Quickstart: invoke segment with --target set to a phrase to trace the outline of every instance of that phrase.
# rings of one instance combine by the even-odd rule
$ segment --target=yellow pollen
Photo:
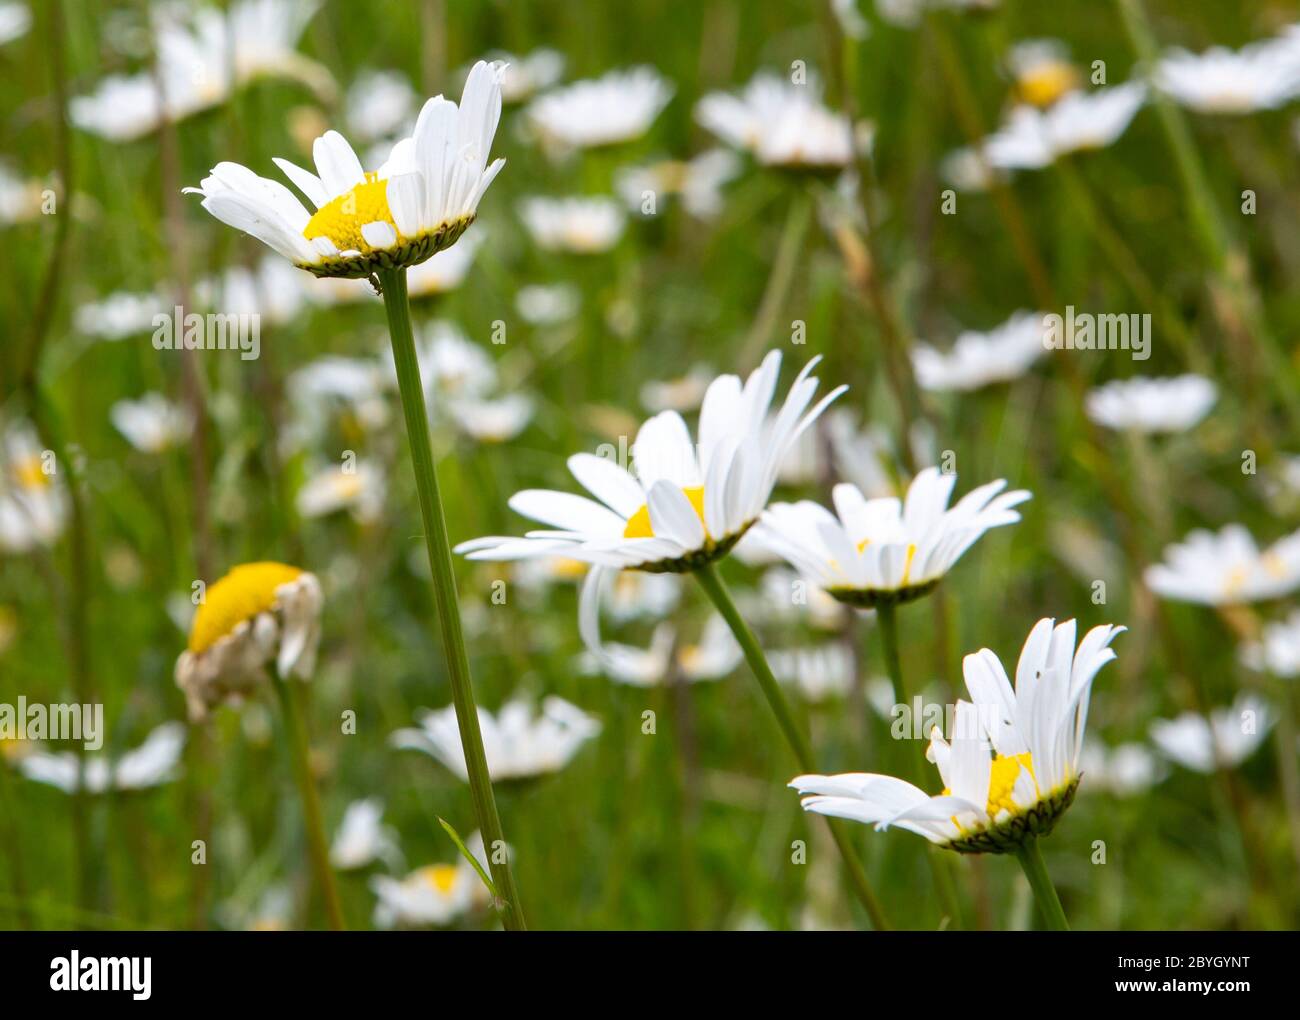
[[[34,489],[48,487],[50,483],[50,477],[45,473],[41,457],[31,456],[17,461],[13,466],[13,474],[19,486],[26,489]]]
[[[1015,815],[1020,809],[1012,799],[1012,792],[1021,769],[1025,769],[1035,784],[1032,755],[1026,752],[1012,756],[996,756],[992,763],[988,799],[986,810],[991,819],[996,819],[999,813],[1005,809]],[[946,787],[942,793],[949,796],[952,791]]]
[[[1024,101],[1040,108],[1051,106],[1059,99],[1078,85],[1078,76],[1073,66],[1064,62],[1050,62],[1038,66],[1021,77],[1018,83],[1019,92]]]
[[[190,652],[196,654],[205,651],[223,637],[231,633],[240,623],[272,608],[275,603],[275,593],[278,588],[298,578],[303,572],[298,568],[280,563],[267,561],[239,565],[207,588],[204,600],[198,607],[193,620],[188,646]]]
[[[624,538],[650,538],[655,537],[649,512],[648,505],[644,505],[629,518],[624,533]],[[704,518],[704,487],[687,487],[682,490],[688,499],[703,524]]]
[[[350,191],[331,200],[319,209],[311,218],[303,231],[303,236],[310,241],[318,237],[326,237],[341,251],[352,250],[367,253],[373,250],[360,233],[365,224],[382,221],[397,229],[387,202],[387,181],[379,179],[376,173],[366,173],[365,180]]]
[[[420,869],[418,873],[421,880],[436,891],[443,895],[447,895],[451,893],[459,877],[459,872],[456,867],[449,865],[432,865]]]

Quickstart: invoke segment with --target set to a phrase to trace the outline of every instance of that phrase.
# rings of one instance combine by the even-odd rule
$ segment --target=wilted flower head
[[[847,119],[822,105],[819,85],[814,81],[798,84],[769,72],[759,72],[740,94],[712,93],[704,97],[696,107],[696,118],[701,125],[731,145],[750,152],[761,165],[816,170],[838,170],[848,165],[854,157],[852,128]]]
[[[805,810],[874,824],[878,830],[898,825],[944,847],[964,853],[1013,853],[1027,838],[1048,834],[1073,800],[1080,778],[1079,760],[1093,679],[1105,664],[1116,657],[1109,644],[1124,628],[1104,624],[1089,631],[1075,649],[1076,626],[1073,620],[1058,625],[1044,618],[1031,631],[1017,665],[1014,691],[998,657],[988,649],[964,657],[964,674],[972,702],[958,701],[951,743],[934,727],[927,756],[943,778],[944,792],[932,796],[910,783],[884,774],[800,775],[789,784],[800,792]]]
[[[862,607],[905,602],[926,595],[971,546],[989,529],[1017,522],[1021,516],[1012,508],[1032,497],[1026,490],[1002,491],[1007,483],[1000,479],[973,490],[951,508],[947,506],[957,478],[932,467],[917,473],[903,502],[891,496],[867,500],[855,486],[842,482],[832,490],[836,514],[811,501],[773,504],[764,515],[757,536],[807,578],[843,602]]]
[[[673,95],[673,88],[654,68],[643,66],[609,72],[599,79],[582,81],[554,89],[534,99],[527,109],[528,119],[545,141],[571,148],[591,148],[630,141],[643,136]]]
[[[1186,431],[1200,422],[1212,408],[1217,397],[1217,387],[1210,379],[1191,373],[1175,377],[1153,378],[1138,376],[1125,380],[1115,380],[1089,392],[1086,397],[1086,411],[1092,420],[1108,428],[1146,433],[1168,433]]]
[[[330,130],[316,140],[313,153],[319,176],[280,158],[274,161],[317,209],[311,214],[288,188],[231,162],[219,163],[199,187],[185,190],[204,195],[203,206],[218,219],[258,238],[295,264],[317,276],[367,278],[379,270],[414,266],[453,244],[476,217],[477,204],[505,161],[487,162],[501,110],[500,87],[493,70],[482,61],[471,70],[459,107],[441,96],[426,101],[411,136],[394,144],[389,159],[374,172],[366,172],[344,136]]]
[[[313,670],[320,633],[320,617],[323,601],[320,585],[315,576],[296,567],[274,562],[256,562],[238,566],[206,588],[192,620],[187,650],[176,660],[175,675],[177,686],[185,693],[191,721],[203,721],[210,709],[229,699],[237,700],[249,694],[265,681],[267,667],[273,667],[283,677],[309,678]]]
[[[1239,697],[1231,707],[1211,710],[1209,718],[1194,712],[1186,712],[1171,720],[1155,720],[1150,727],[1151,738],[1163,755],[1188,769],[1207,774],[1222,768],[1232,768],[1242,763],[1254,753],[1263,742],[1274,722],[1274,716],[1268,705],[1255,695],[1246,694]]]
[[[565,700],[552,695],[544,700],[540,714],[525,700],[508,701],[496,715],[480,707],[478,713],[489,774],[493,781],[520,780],[558,771],[568,764],[584,744],[601,731],[600,721]],[[441,710],[424,712],[417,720],[420,728],[398,730],[391,735],[390,742],[396,748],[420,750],[437,759],[463,780],[468,780],[459,727],[453,705]]]
[[[1184,541],[1165,548],[1164,562],[1148,567],[1144,575],[1146,583],[1155,593],[1175,600],[1217,606],[1267,600],[1288,594],[1300,586],[1300,531],[1294,532],[1262,552],[1245,526],[1235,524],[1226,526],[1218,534],[1200,529],[1191,532]]]

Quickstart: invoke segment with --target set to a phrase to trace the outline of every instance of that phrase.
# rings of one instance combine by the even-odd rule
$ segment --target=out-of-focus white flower
[[[949,153],[943,160],[940,167],[941,176],[958,190],[977,193],[987,191],[996,181],[1007,178],[1005,171],[991,167],[980,150],[973,147],[963,147]]]
[[[732,146],[750,152],[759,164],[815,170],[839,170],[852,162],[854,155],[851,125],[846,118],[822,105],[819,85],[814,79],[800,85],[770,72],[759,72],[739,95],[719,92],[708,94],[696,105],[695,116],[700,124]]]
[[[870,33],[870,25],[858,9],[857,0],[832,0],[831,8],[845,35],[853,40],[861,40],[867,38]]]
[[[426,261],[408,270],[408,293],[411,298],[432,296],[448,292],[460,286],[466,276],[483,237],[482,233],[465,237],[451,248],[438,252]]]
[[[1257,696],[1247,694],[1239,697],[1230,708],[1212,709],[1209,718],[1193,712],[1184,713],[1172,720],[1157,720],[1151,723],[1150,735],[1159,750],[1168,758],[1190,770],[1208,774],[1220,768],[1233,768],[1248,759],[1262,744],[1275,720],[1271,708]]]
[[[226,13],[212,6],[201,6],[187,16],[184,8],[172,5],[155,8],[152,15],[158,70],[129,75],[114,75],[102,80],[93,94],[71,99],[68,116],[79,127],[118,143],[138,138],[156,129],[164,120],[177,121],[225,102],[236,89],[258,78],[268,76],[298,79],[325,97],[333,93],[334,84],[326,69],[295,52],[298,41],[319,4],[313,0],[237,0]],[[159,78],[165,100],[159,94]]]
[[[19,223],[29,221],[35,218],[41,213],[43,200],[43,187],[41,181],[25,179],[17,174],[4,163],[0,162],[0,225]]]
[[[519,103],[531,98],[534,94],[556,83],[563,73],[565,61],[562,54],[552,49],[540,48],[523,57],[499,51],[490,54],[485,58],[501,67],[501,84],[503,101],[507,103]]]
[[[655,630],[649,647],[644,649],[612,642],[604,646],[607,655],[600,659],[588,652],[581,659],[582,668],[588,673],[603,673],[616,682],[632,686],[649,687],[664,683],[671,676],[673,666],[688,683],[720,680],[733,672],[743,659],[743,653],[725,621],[715,614],[709,617],[698,643],[676,645],[677,635],[669,624],[661,624]]]
[[[383,804],[378,798],[367,798],[354,801],[348,805],[330,850],[330,863],[339,870],[352,870],[364,868],[377,860],[389,863],[401,860],[394,830],[382,824]]]
[[[360,73],[349,89],[345,98],[345,119],[351,134],[363,140],[384,138],[409,129],[413,126],[418,96],[406,76],[399,72],[390,70],[371,70]]]
[[[534,326],[552,326],[573,318],[579,309],[581,301],[580,292],[573,286],[566,284],[531,285],[520,288],[516,295],[516,309],[525,321]]]
[[[1000,479],[973,490],[952,507],[947,507],[957,476],[926,467],[913,480],[904,502],[890,496],[867,501],[856,487],[842,482],[832,490],[836,514],[811,501],[773,504],[764,514],[758,527],[762,538],[797,570],[839,600],[862,607],[909,601],[929,592],[972,545],[990,529],[1018,522],[1021,516],[1013,508],[1031,497],[1027,490],[1002,491],[1007,483]]]
[[[653,413],[669,410],[687,414],[698,409],[715,374],[710,366],[698,363],[692,367],[684,377],[661,381],[648,381],[641,387],[640,400],[646,410]]]
[[[380,361],[330,355],[315,360],[292,373],[287,380],[286,390],[294,410],[294,420],[289,431],[290,449],[321,433],[332,415],[342,409],[355,416],[356,422],[366,429],[379,429],[389,421],[389,409],[385,397],[390,382]]]
[[[1037,39],[1022,41],[1013,46],[1008,57],[1008,63],[1015,80],[1016,92],[1022,101],[1034,107],[1048,108],[1064,96],[1078,88],[1081,83],[1079,73],[1068,58],[1064,45],[1057,40]]]
[[[733,152],[723,149],[711,149],[687,161],[662,161],[644,166],[628,168],[620,172],[616,181],[616,190],[631,209],[645,215],[657,215],[660,199],[675,195],[681,197],[683,206],[690,215],[703,219],[715,217],[723,207],[721,188],[740,172],[740,162]]]
[[[197,187],[184,190],[204,196],[202,206],[217,219],[260,240],[298,267],[320,277],[366,278],[383,269],[414,266],[455,243],[476,218],[479,202],[505,161],[488,161],[502,106],[495,71],[481,62],[470,73],[459,106],[439,96],[429,99],[422,108],[412,135],[396,142],[387,160],[375,171],[366,173],[350,144],[336,131],[327,131],[314,141],[313,156],[319,176],[281,158],[274,162],[317,211],[311,214],[294,193],[277,181],[261,177],[237,163],[221,162]]]
[[[852,686],[855,666],[851,650],[843,644],[829,642],[815,646],[773,650],[768,656],[774,675],[782,683],[797,689],[804,700],[814,705],[846,695]]]
[[[527,700],[508,701],[496,715],[480,707],[478,712],[488,770],[492,781],[519,780],[556,772],[568,764],[584,744],[600,732],[600,721],[565,700],[552,696],[543,700],[541,713],[537,715]],[[417,719],[420,728],[397,730],[389,739],[395,748],[418,750],[433,756],[464,781],[469,781],[454,705],[441,710],[424,712]]]
[[[1108,428],[1146,433],[1167,433],[1187,431],[1200,422],[1217,400],[1217,388],[1213,381],[1203,376],[1189,373],[1175,377],[1155,378],[1136,376],[1126,380],[1115,380],[1089,392],[1086,398],[1085,410],[1092,420]]]
[[[1065,96],[1045,111],[1026,105],[1015,106],[1002,127],[980,144],[989,166],[1008,170],[1038,169],[1049,165],[1057,159],[1072,152],[1105,148],[1118,139],[1146,100],[1146,86],[1138,81],[1090,92],[1076,91]]]
[[[82,789],[87,793],[98,794],[112,790],[125,791],[144,789],[164,784],[176,778],[180,756],[185,742],[185,728],[182,723],[168,722],[154,729],[139,747],[124,753],[114,761],[106,754],[85,754],[83,766],[74,752],[51,753],[40,751],[27,751],[18,758],[17,765],[22,774],[28,779],[50,785],[70,794]],[[83,782],[79,784],[79,770],[84,767]]]
[[[1147,586],[1156,594],[1176,600],[1214,606],[1247,603],[1280,597],[1300,588],[1300,529],[1261,551],[1248,530],[1239,524],[1230,524],[1217,533],[1199,529],[1191,532],[1183,542],[1166,547],[1163,562],[1147,567],[1144,576]]]
[[[155,328],[155,316],[172,313],[171,303],[160,292],[132,293],[119,291],[111,294],[99,301],[82,304],[73,316],[76,330],[89,336],[110,340],[119,340],[131,336],[151,333]]]
[[[898,27],[905,28],[913,28],[917,26],[926,10],[950,9],[957,10],[986,11],[995,8],[1000,0],[876,0],[876,8],[882,19]]]
[[[521,433],[531,420],[535,409],[534,401],[527,394],[513,393],[493,398],[470,397],[455,399],[449,402],[447,409],[457,428],[469,437],[484,443],[502,443],[514,438]]]
[[[1083,788],[1089,792],[1104,792],[1120,798],[1141,795],[1165,777],[1168,768],[1144,745],[1139,743],[1127,743],[1108,748],[1096,741],[1085,745],[1079,757],[1079,772],[1089,780]]]
[[[426,393],[436,408],[444,401],[484,396],[496,386],[498,377],[493,359],[480,346],[472,341],[455,325],[443,319],[429,323],[418,332],[417,353],[420,370]],[[388,358],[391,365],[391,353]]]
[[[296,499],[297,511],[302,518],[313,518],[323,516],[345,509],[351,511],[359,523],[370,523],[378,519],[382,512],[386,488],[382,469],[368,461],[359,460],[345,465],[332,465],[313,474],[298,492]]]
[[[162,394],[151,392],[136,400],[123,400],[114,404],[110,410],[110,419],[119,432],[137,449],[143,452],[155,454],[186,441],[193,427],[192,416],[187,409],[171,403]]]
[[[6,427],[0,452],[0,551],[18,553],[53,545],[62,533],[69,511],[68,496],[52,452],[44,449],[29,425],[20,423]]]
[[[534,99],[527,108],[527,118],[545,142],[569,148],[591,148],[631,141],[644,135],[671,98],[674,89],[654,68],[644,66],[612,71],[598,79],[581,81],[554,89]]]
[[[13,41],[25,35],[30,29],[32,22],[31,12],[25,4],[14,1],[0,3],[0,45]]]
[[[816,629],[827,631],[836,630],[841,626],[846,611],[844,605],[829,595],[821,588],[805,580],[794,570],[782,565],[769,568],[763,573],[759,588],[760,603],[752,608],[759,618],[803,622]]]
[[[888,468],[891,457],[891,441],[886,430],[878,424],[870,424],[860,430],[855,414],[847,409],[834,409],[825,418],[824,428],[831,447],[833,460],[838,474],[842,479],[855,485],[869,498],[895,495],[897,490]]]
[[[680,600],[681,592],[680,579],[670,574],[658,574],[630,571],[620,573],[608,589],[608,613],[615,622],[627,622],[640,619],[655,619],[664,617],[676,607]]]
[[[987,648],[964,658],[965,681],[973,702],[958,701],[951,743],[934,727],[927,756],[941,775],[945,791],[932,796],[910,783],[884,774],[800,775],[789,784],[801,793],[804,810],[874,824],[878,830],[898,826],[940,845],[963,853],[1013,853],[1029,838],[1048,834],[1072,801],[1080,779],[1079,759],[1093,679],[1102,667],[1117,656],[1109,644],[1124,627],[1096,626],[1076,645],[1076,621],[1057,624],[1044,618],[1030,632],[1018,661],[1014,691],[999,658]]]
[[[1154,84],[1182,105],[1199,112],[1215,114],[1241,114],[1280,107],[1300,95],[1300,46],[1287,37],[1253,43],[1235,51],[1218,45],[1198,54],[1179,49],[1173,50],[1159,60],[1153,74]]]
[[[311,281],[281,259],[267,256],[253,270],[240,266],[232,267],[216,278],[202,280],[196,285],[195,295],[199,302],[223,314],[257,316],[266,325],[282,324],[291,320],[299,313],[308,297],[304,284]]]
[[[549,251],[561,251],[578,254],[598,254],[610,250],[622,236],[626,217],[623,209],[615,200],[604,197],[552,199],[539,197],[526,200],[520,207],[520,215],[530,235],[539,248]]]
[[[436,864],[419,868],[400,880],[378,875],[371,878],[370,885],[377,898],[374,914],[375,928],[446,926],[472,911],[484,909],[490,898],[475,868],[461,855],[454,864]],[[465,842],[465,847],[486,873],[489,867],[481,835],[476,831]]]
[[[963,331],[948,352],[941,352],[926,344],[917,344],[913,349],[912,358],[918,384],[925,389],[933,391],[971,391],[991,384],[1019,378],[1045,353],[1043,315],[1019,310],[1003,324],[987,332]]]
[[[1300,675],[1300,610],[1294,610],[1285,620],[1266,625],[1257,641],[1248,642],[1241,650],[1241,661],[1251,669],[1268,672],[1283,678],[1294,678]]]
[[[273,665],[281,676],[308,679],[313,671],[320,634],[320,615],[324,598],[315,575],[282,563],[258,562],[238,566],[208,587],[193,617],[187,648],[177,660],[174,679],[186,698],[191,721],[202,721],[211,709],[226,700],[239,701],[265,681],[267,667]]]

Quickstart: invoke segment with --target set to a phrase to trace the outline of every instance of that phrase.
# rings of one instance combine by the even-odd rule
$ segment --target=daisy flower
[[[1186,107],[1201,113],[1220,114],[1241,114],[1280,107],[1300,94],[1300,52],[1285,40],[1268,40],[1246,46],[1235,51],[1218,45],[1198,54],[1179,49],[1168,52],[1156,65],[1153,77],[1156,86]]]
[[[1300,675],[1300,610],[1293,610],[1285,620],[1268,624],[1264,628],[1258,640],[1246,644],[1241,650],[1240,656],[1243,663],[1255,671],[1268,672],[1282,678],[1294,678]]]
[[[117,291],[100,300],[81,304],[74,315],[74,324],[77,331],[89,336],[115,341],[131,336],[151,333],[155,327],[155,316],[170,313],[169,302],[160,291],[141,293]]]
[[[328,515],[345,509],[350,511],[359,523],[373,523],[382,513],[385,491],[384,475],[380,468],[368,461],[359,460],[348,465],[332,465],[312,474],[298,492],[295,501],[298,514],[304,518],[314,518]]]
[[[572,319],[577,313],[581,304],[581,296],[577,288],[567,284],[531,285],[520,288],[516,295],[515,306],[522,319],[533,326],[554,326]]]
[[[1041,313],[1018,311],[1002,325],[986,333],[963,331],[948,352],[941,352],[926,344],[916,344],[911,353],[918,384],[929,391],[972,391],[991,384],[1020,378],[1045,352],[1043,318]]]
[[[533,197],[520,204],[520,215],[535,244],[545,251],[560,251],[578,254],[598,254],[611,250],[622,236],[626,217],[620,205],[612,199],[603,197],[554,199]]]
[[[1110,748],[1097,743],[1091,743],[1083,748],[1079,758],[1079,772],[1088,776],[1087,791],[1108,793],[1117,797],[1130,797],[1144,793],[1166,776],[1168,769],[1145,745],[1138,743],[1126,743]]]
[[[548,92],[532,100],[525,115],[544,141],[570,148],[594,148],[635,140],[645,134],[673,95],[673,87],[654,68],[643,66],[624,70],[611,71],[599,79],[580,81]]]
[[[155,454],[186,441],[192,429],[192,417],[186,409],[171,403],[162,394],[151,392],[134,401],[125,400],[115,403],[110,410],[110,419],[119,432],[139,451]]]
[[[654,215],[657,211],[658,197],[679,196],[687,213],[701,219],[713,218],[721,211],[723,204],[721,188],[739,174],[740,164],[734,153],[724,149],[711,149],[687,161],[666,160],[645,166],[623,169],[616,178],[616,190],[630,208],[645,215]],[[647,195],[656,197],[655,207],[647,213],[645,201]]]
[[[320,616],[323,598],[317,577],[296,567],[274,562],[255,562],[237,566],[207,588],[192,620],[187,648],[176,661],[175,681],[186,697],[190,718],[196,722],[203,720],[211,709],[224,701],[241,699],[256,689],[266,678],[269,665],[282,677],[309,678],[313,670],[320,633]]]
[[[947,507],[957,478],[930,466],[916,475],[903,501],[890,496],[867,500],[855,486],[842,482],[832,492],[836,515],[812,501],[773,504],[763,516],[757,536],[805,576],[842,602],[865,608],[910,601],[929,593],[958,560],[988,530],[1020,521],[1020,514],[1011,509],[1032,497],[1026,490],[1002,491],[1007,483],[1001,479],[976,488],[951,507]]]
[[[772,650],[768,656],[774,674],[781,683],[796,689],[804,701],[811,704],[818,704],[847,695],[851,688],[857,667],[851,650],[843,643],[827,643],[816,646]]]
[[[980,144],[989,166],[1006,170],[1038,169],[1049,165],[1061,156],[1080,151],[1105,148],[1118,139],[1146,100],[1146,87],[1142,83],[1133,82],[1089,92],[1077,91],[1066,95],[1045,112],[1026,105],[1016,106],[1001,129]]]
[[[1300,587],[1300,529],[1261,551],[1247,528],[1233,523],[1214,533],[1201,529],[1191,532],[1184,541],[1165,548],[1164,562],[1146,568],[1144,578],[1147,585],[1156,594],[1176,600],[1213,606],[1231,605],[1272,599],[1286,595]]]
[[[744,384],[734,375],[722,375],[708,387],[700,415],[698,450],[682,417],[674,411],[662,412],[643,424],[632,447],[633,471],[593,454],[578,453],[567,461],[571,473],[597,500],[543,489],[519,492],[510,501],[511,509],[557,530],[534,531],[521,538],[487,537],[462,544],[456,549],[473,559],[506,560],[559,554],[592,563],[581,597],[581,629],[589,647],[598,653],[598,597],[608,572],[625,569],[684,574],[724,557],[757,520],[771,495],[781,462],[801,435],[846,387],[838,387],[809,410],[819,383],[809,375],[820,359],[812,359],[798,375],[777,415],[769,416],[782,357],[774,350]]]
[[[401,860],[394,831],[382,823],[383,803],[377,798],[367,798],[354,801],[348,805],[338,831],[330,849],[330,862],[338,870],[354,870],[364,868],[377,860],[388,861]]]
[[[1151,723],[1150,734],[1159,751],[1172,761],[1192,771],[1209,774],[1219,769],[1236,767],[1249,758],[1262,744],[1274,722],[1274,716],[1268,705],[1255,695],[1241,695],[1230,708],[1219,708],[1211,711],[1208,718],[1195,712],[1186,712],[1171,720],[1157,720]]]
[[[345,118],[352,134],[364,140],[383,138],[408,128],[415,114],[417,95],[404,74],[390,70],[371,70],[360,73],[349,88],[344,103]]]
[[[486,443],[502,443],[517,437],[532,419],[535,408],[534,401],[526,394],[515,393],[489,399],[470,397],[452,400],[447,406],[448,413],[458,430],[476,441]]]
[[[62,533],[69,511],[68,496],[50,451],[44,450],[34,432],[27,424],[16,424],[6,429],[0,449],[0,552],[23,553],[41,547],[51,547]]]
[[[453,245],[474,219],[479,201],[505,161],[487,162],[500,115],[501,94],[495,71],[482,61],[471,70],[459,106],[439,96],[426,101],[411,136],[394,144],[388,160],[373,172],[365,172],[351,145],[338,133],[330,130],[317,139],[312,150],[318,175],[280,158],[274,161],[317,210],[311,214],[288,188],[235,163],[220,162],[199,187],[185,190],[203,195],[203,207],[218,219],[261,240],[302,269],[323,277],[366,278],[380,270],[410,267]]]
[[[600,732],[600,721],[565,700],[553,696],[545,699],[540,715],[525,700],[513,700],[503,705],[497,716],[480,707],[478,713],[489,773],[493,781],[522,780],[557,772],[569,763],[585,743]],[[434,757],[464,781],[468,779],[459,728],[453,706],[441,710],[424,712],[417,720],[420,728],[398,730],[391,735],[390,744],[399,749],[419,750]]]
[[[177,778],[179,763],[185,740],[185,726],[177,722],[168,722],[154,729],[140,746],[112,759],[106,754],[87,754],[82,763],[74,752],[49,753],[41,751],[26,751],[18,760],[18,769],[28,779],[55,787],[70,795],[81,790],[91,794],[145,789],[165,784]]]
[[[963,853],[1003,853],[1017,851],[1028,839],[1049,834],[1073,799],[1080,779],[1079,759],[1093,678],[1104,665],[1116,657],[1109,643],[1125,628],[1105,625],[1091,629],[1077,646],[1075,620],[1056,625],[1053,619],[1042,619],[1031,630],[1017,665],[1014,691],[998,657],[988,649],[964,657],[965,683],[973,701],[958,701],[951,743],[935,727],[927,755],[942,777],[944,791],[936,796],[893,776],[865,773],[797,776],[789,785],[801,794],[804,810],[873,824],[879,831],[896,825],[943,847]]]
[[[852,130],[848,119],[822,105],[819,85],[814,81],[799,85],[770,72],[759,72],[739,95],[717,92],[705,96],[695,107],[696,121],[731,146],[750,152],[760,165],[812,170],[840,170],[852,162],[854,155]]]
[[[1196,425],[1207,415],[1217,399],[1217,388],[1211,379],[1191,373],[1175,377],[1153,378],[1138,376],[1125,380],[1115,380],[1089,392],[1086,397],[1085,410],[1094,422],[1115,430],[1131,430],[1142,433],[1169,433],[1187,431]]]
[[[487,903],[487,892],[473,866],[459,855],[455,864],[441,863],[418,868],[401,880],[378,875],[371,878],[370,886],[377,899],[374,914],[375,928],[445,926]],[[466,848],[487,872],[487,861],[481,834],[475,831],[466,842]]]
[[[1013,46],[1008,57],[1008,63],[1015,80],[1016,91],[1021,100],[1031,106],[1043,109],[1049,107],[1065,95],[1077,89],[1081,83],[1077,69],[1070,63],[1065,48],[1059,41],[1038,39],[1021,41]]]
[[[437,320],[422,328],[418,339],[417,354],[423,384],[430,403],[436,408],[447,400],[484,396],[497,386],[498,376],[494,361],[481,346],[472,342],[457,325],[444,320]]]
[[[655,629],[648,649],[610,642],[605,648],[606,655],[600,658],[586,652],[581,660],[582,669],[588,674],[603,673],[616,682],[629,686],[646,687],[658,686],[668,680],[674,667],[688,683],[720,680],[733,672],[744,658],[742,651],[724,620],[717,614],[710,616],[697,643],[679,645],[675,631],[669,624],[662,624]]]

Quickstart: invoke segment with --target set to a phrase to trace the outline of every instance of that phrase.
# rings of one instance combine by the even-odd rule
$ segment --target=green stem
[[[330,864],[319,799],[309,761],[309,748],[303,716],[295,693],[280,675],[277,668],[271,670],[276,694],[282,708],[290,745],[290,755],[302,803],[309,853],[316,880],[325,901],[326,911],[332,928],[340,932],[346,927]]]
[[[740,361],[745,364],[758,361],[769,340],[774,325],[788,294],[811,217],[812,201],[804,191],[799,190],[792,196],[770,275],[767,281],[758,309],[743,347]]]
[[[886,667],[897,697],[908,707],[909,713],[916,711],[913,694],[904,679],[899,652],[897,628],[897,604],[886,603],[879,605],[876,609]],[[939,848],[931,846],[927,848],[929,864],[942,907],[953,924],[961,924],[961,915],[955,882],[948,868],[949,860]],[[913,749],[909,756],[913,784],[923,788],[927,771],[924,739],[918,740],[909,735],[904,738]]]
[[[1069,925],[1057,894],[1043,860],[1037,837],[1030,836],[1015,853],[1025,874],[1028,879],[1042,914],[1051,930],[1069,931]]]
[[[755,636],[739,612],[715,565],[707,564],[694,572],[701,586],[729,626],[744,654],[802,771],[807,774],[816,773],[817,769],[807,739],[796,723],[778,683]],[[838,821],[827,818],[827,823],[842,858],[855,892],[877,930],[888,930],[890,926],[848,838]]]
[[[434,582],[434,592],[452,696],[464,753],[472,801],[488,855],[493,881],[502,900],[502,919],[506,930],[524,930],[526,926],[507,853],[496,852],[506,846],[489,776],[476,707],[460,616],[451,552],[429,435],[429,426],[410,315],[405,269],[382,270],[378,275],[383,294],[425,534],[426,547]]]

